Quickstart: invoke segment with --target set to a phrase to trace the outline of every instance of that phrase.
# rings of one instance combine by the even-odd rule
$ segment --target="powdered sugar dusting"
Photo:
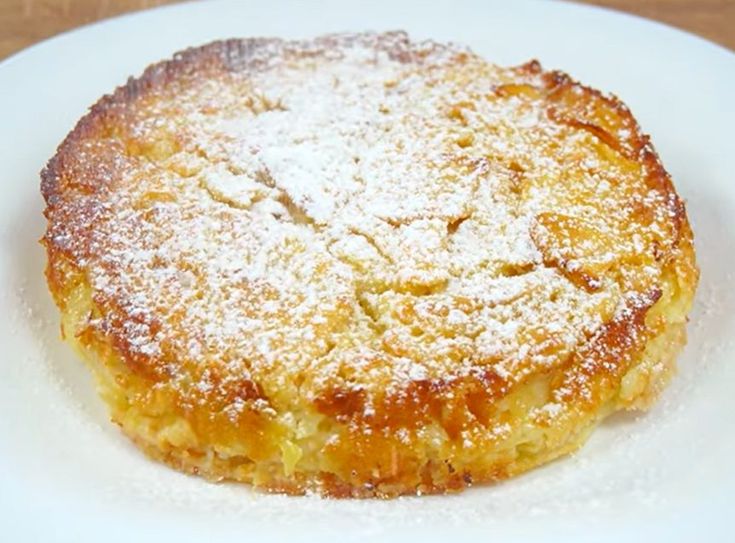
[[[665,238],[671,221],[660,190],[638,191],[642,165],[609,160],[598,136],[551,118],[539,73],[498,68],[461,49],[432,44],[376,46],[376,37],[333,41],[331,49],[283,42],[251,57],[249,69],[163,91],[130,123],[131,140],[119,177],[90,214],[95,223],[84,251],[74,245],[63,226],[50,234],[52,242],[70,248],[87,267],[97,302],[109,312],[89,322],[95,330],[124,337],[130,356],[151,361],[154,371],[185,392],[216,393],[209,369],[214,366],[227,368],[217,387],[248,378],[256,382],[273,402],[290,386],[312,399],[329,385],[372,392],[400,391],[408,382],[459,377],[487,367],[508,383],[556,367],[628,303],[624,291],[645,292],[657,283],[659,268],[650,262],[651,246]],[[649,210],[652,218],[645,233],[630,236],[631,208],[619,205],[621,192],[631,206]],[[553,417],[558,411],[550,402],[544,413]],[[624,127],[619,138],[635,136]],[[296,375],[310,375],[296,384]]]

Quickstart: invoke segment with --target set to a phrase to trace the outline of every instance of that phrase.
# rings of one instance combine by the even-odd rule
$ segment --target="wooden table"
[[[0,0],[0,59],[34,43],[63,31],[100,19],[127,12],[164,4],[173,3],[178,0]],[[583,0],[588,3],[611,7],[667,23],[700,35],[735,50],[735,0]]]

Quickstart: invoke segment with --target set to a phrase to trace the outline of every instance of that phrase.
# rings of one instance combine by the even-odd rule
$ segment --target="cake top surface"
[[[661,272],[680,236],[683,208],[652,148],[623,104],[531,62],[518,68],[499,68],[458,46],[411,42],[403,33],[330,36],[306,42],[255,40],[221,42],[186,52],[149,70],[97,104],[69,137],[43,174],[49,226],[45,242],[86,274],[99,313],[89,316],[90,329],[113,339],[128,363],[163,386],[177,388],[186,402],[218,401],[225,410],[270,409],[296,402],[352,402],[367,417],[386,399],[397,402],[417,382],[441,387],[473,375],[501,391],[563,364],[616,317],[657,300]]]

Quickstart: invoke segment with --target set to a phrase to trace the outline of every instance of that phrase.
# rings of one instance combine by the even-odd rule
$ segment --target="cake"
[[[207,479],[241,481],[266,491],[341,497],[381,497],[448,492],[511,477],[579,448],[597,424],[614,411],[649,407],[673,375],[698,277],[691,233],[684,205],[647,136],[621,100],[586,87],[559,71],[545,71],[536,60],[512,68],[497,67],[462,46],[413,41],[403,32],[328,35],[311,40],[235,39],[186,50],[148,69],[96,103],[62,143],[41,174],[48,226],[42,241],[49,257],[45,276],[61,315],[62,334],[91,368],[113,420],[148,456]]]

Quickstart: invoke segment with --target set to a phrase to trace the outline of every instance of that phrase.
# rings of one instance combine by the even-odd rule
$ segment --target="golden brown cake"
[[[309,41],[253,39],[223,41],[179,53],[101,99],[63,142],[41,175],[47,220],[48,284],[62,315],[62,333],[92,368],[116,424],[150,456],[209,479],[242,481],[270,491],[361,497],[455,491],[474,483],[507,478],[578,448],[600,419],[619,409],[646,408],[668,382],[685,338],[684,327],[698,277],[686,211],[649,140],[622,102],[579,84],[561,72],[545,72],[535,60],[516,68],[496,67],[462,47],[413,41],[398,33],[327,36]]]

